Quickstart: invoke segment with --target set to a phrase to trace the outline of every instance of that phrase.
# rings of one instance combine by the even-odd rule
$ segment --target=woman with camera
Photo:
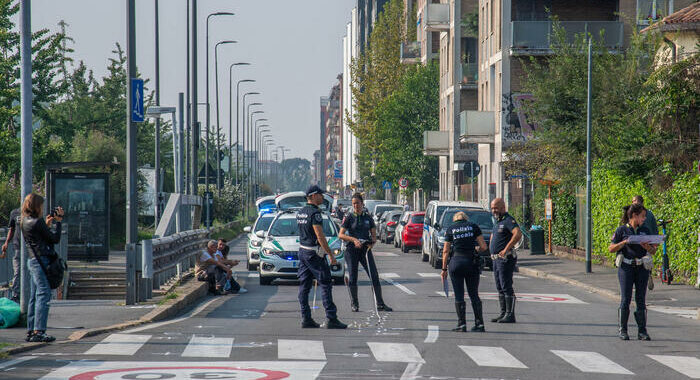
[[[27,315],[27,336],[26,341],[33,342],[52,342],[56,338],[46,334],[46,329],[49,310],[49,303],[51,296],[51,290],[47,276],[46,269],[56,254],[52,245],[59,242],[61,233],[61,224],[64,214],[62,207],[58,207],[44,219],[42,214],[44,198],[36,194],[31,193],[25,197],[22,208],[21,228],[29,255],[28,266],[31,278],[30,283],[30,294]],[[54,222],[56,226],[55,232],[50,231],[50,227]]]

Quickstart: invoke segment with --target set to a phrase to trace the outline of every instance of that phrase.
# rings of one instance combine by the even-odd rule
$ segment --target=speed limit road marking
[[[516,293],[517,302],[536,302],[547,303],[570,304],[587,304],[587,303],[567,294],[550,294]],[[498,293],[491,293],[487,292],[485,293],[479,293],[481,299],[498,300]],[[444,291],[436,291],[436,293],[444,297],[445,295]]]
[[[313,379],[317,377],[325,365],[326,361],[284,362],[280,361],[256,362],[116,362],[94,362],[73,362],[41,378],[41,380],[56,380],[60,379],[75,380],[180,380],[215,379],[259,380],[298,379]]]

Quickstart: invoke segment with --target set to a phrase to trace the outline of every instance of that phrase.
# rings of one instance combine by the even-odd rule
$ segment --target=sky
[[[237,40],[237,44],[219,45],[219,75],[220,123],[228,135],[229,65],[235,62],[250,62],[250,66],[234,67],[234,91],[233,110],[235,117],[235,81],[242,79],[256,79],[255,83],[241,84],[241,93],[254,91],[262,93],[254,100],[264,103],[260,108],[269,122],[275,143],[290,148],[284,158],[300,157],[312,160],[314,150],[319,149],[319,98],[328,94],[342,68],[342,40],[355,0],[198,0],[198,28],[199,102],[205,102],[205,22],[208,13],[221,11],[234,12],[235,16],[212,17],[210,23],[210,97],[212,126],[216,123],[216,111],[214,78],[214,43],[224,40]],[[47,28],[58,32],[58,22],[64,19],[68,24],[67,34],[75,40],[73,57],[76,62],[83,60],[99,79],[107,74],[108,61],[117,43],[126,49],[126,0],[32,0],[32,31]],[[186,0],[160,0],[160,58],[161,106],[177,106],[178,92],[186,92]],[[136,0],[137,66],[143,77],[151,79],[150,88],[154,87],[155,55],[154,0]],[[199,120],[205,121],[204,107],[200,107]]]

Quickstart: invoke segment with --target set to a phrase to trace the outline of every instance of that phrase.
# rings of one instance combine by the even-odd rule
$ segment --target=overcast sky
[[[251,62],[251,66],[234,68],[234,80],[249,78],[258,81],[241,88],[262,93],[258,98],[270,122],[275,142],[292,150],[285,157],[302,157],[311,160],[319,144],[319,97],[328,95],[337,75],[342,72],[342,40],[355,0],[199,0],[199,102],[205,101],[205,20],[208,13],[220,11],[234,12],[235,16],[212,17],[210,24],[210,102],[212,106],[212,124],[216,124],[214,81],[214,43],[226,39],[238,40],[238,44],[220,45],[219,50],[219,84],[221,124],[228,133],[229,65],[234,62]],[[117,42],[125,48],[125,0],[32,0],[32,27],[34,31],[44,28],[58,30],[58,22],[63,19],[69,24],[68,35],[75,39],[73,56],[76,62],[82,60],[95,74],[96,78],[102,78],[107,72],[108,59]],[[161,105],[177,106],[177,92],[185,92],[186,87],[186,0],[160,0],[160,15]],[[152,79],[154,75],[154,0],[136,0],[137,66],[143,76]],[[204,122],[204,112],[202,108],[199,119]]]

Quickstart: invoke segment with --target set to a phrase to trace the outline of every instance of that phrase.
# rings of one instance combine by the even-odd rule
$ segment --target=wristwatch
[[[442,271],[446,271],[449,269],[445,268],[442,268]]]

